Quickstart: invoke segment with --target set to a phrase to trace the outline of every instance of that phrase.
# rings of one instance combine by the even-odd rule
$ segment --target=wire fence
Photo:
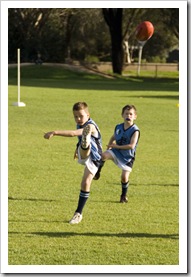
[[[168,74],[177,76],[179,73],[179,64],[174,64],[176,63],[171,64],[167,63],[141,63],[143,64],[133,63],[135,64],[125,65],[124,68],[124,72],[134,72],[135,75],[140,76],[141,76],[141,72],[152,76],[156,78],[159,77],[163,76],[168,75]]]
[[[133,63],[129,64],[124,64],[123,71],[123,75],[126,76],[130,75],[137,76],[148,76],[156,78],[159,77],[164,77],[169,75],[171,76],[178,77],[179,75],[179,64],[177,63],[142,63],[140,64],[136,63]],[[109,62],[99,62],[101,63],[97,63],[91,64],[91,67],[103,72],[112,72],[112,64]]]

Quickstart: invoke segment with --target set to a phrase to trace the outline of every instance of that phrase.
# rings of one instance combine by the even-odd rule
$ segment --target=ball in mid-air
[[[136,39],[139,41],[145,41],[149,39],[150,39],[154,32],[154,28],[153,24],[149,21],[145,21],[141,23],[137,26],[136,31]]]

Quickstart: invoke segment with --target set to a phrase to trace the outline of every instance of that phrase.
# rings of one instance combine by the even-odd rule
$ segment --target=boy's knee
[[[126,178],[122,177],[121,180],[122,183],[128,183],[128,178]]]
[[[113,156],[108,152],[106,151],[102,153],[102,160],[104,161],[109,160],[113,160]]]
[[[101,156],[102,156],[102,160],[105,161],[107,158],[107,153],[103,152]]]
[[[121,182],[124,183],[128,183],[129,179],[130,172],[126,171],[125,173],[123,170],[121,177]]]

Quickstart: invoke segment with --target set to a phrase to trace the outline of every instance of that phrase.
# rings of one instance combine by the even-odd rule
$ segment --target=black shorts
[[[135,158],[133,158],[127,163],[125,164],[130,167],[131,168],[132,168],[135,160]]]

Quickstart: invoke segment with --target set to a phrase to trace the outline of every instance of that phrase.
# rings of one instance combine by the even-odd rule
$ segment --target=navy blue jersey
[[[140,133],[140,131],[138,127],[134,124],[127,129],[125,131],[124,127],[124,123],[122,123],[117,125],[116,125],[114,133],[115,138],[117,146],[118,145],[125,145],[130,144],[131,139],[133,134],[137,131]],[[134,149],[114,149],[116,148],[111,149],[119,160],[123,163],[125,164],[129,163],[132,159],[135,159],[135,154],[138,142],[137,140],[137,143]]]
[[[83,128],[87,125],[89,124],[93,124],[96,128],[98,132],[98,137],[91,135],[91,151],[90,155],[92,160],[95,161],[99,161],[101,160],[102,148],[102,143],[101,134],[98,125],[90,118],[85,124],[81,126],[82,125],[77,125],[77,129]],[[78,136],[78,146],[81,142],[82,136]]]

